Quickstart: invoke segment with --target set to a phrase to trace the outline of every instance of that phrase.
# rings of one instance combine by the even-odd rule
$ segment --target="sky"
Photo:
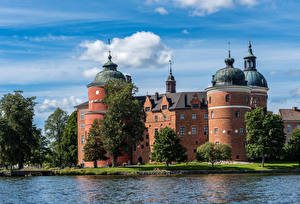
[[[177,82],[177,91],[202,91],[211,85],[211,76],[219,69],[225,67],[224,60],[228,54],[228,44],[230,40],[232,57],[235,58],[235,67],[243,69],[243,58],[247,53],[249,40],[253,41],[253,51],[257,58],[257,70],[262,73],[268,81],[269,91],[268,109],[276,113],[282,108],[300,107],[300,0],[294,0],[107,0],[50,0],[1,0],[0,5],[0,97],[15,90],[23,90],[26,97],[36,96],[35,123],[42,129],[47,118],[58,106],[69,113],[75,110],[74,106],[87,100],[87,90],[86,86],[102,68],[102,64],[107,61],[108,49],[112,51],[113,61],[119,65],[118,70],[132,76],[133,81],[139,88],[139,95],[159,93],[165,93],[165,81],[168,75],[168,60],[172,60],[173,73]],[[107,40],[112,39],[109,47]]]

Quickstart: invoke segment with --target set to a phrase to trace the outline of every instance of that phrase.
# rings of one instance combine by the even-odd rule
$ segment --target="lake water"
[[[161,177],[152,176],[142,177],[99,176],[64,176],[42,177],[10,178],[0,177],[0,203],[103,203],[267,203],[300,203],[300,175],[231,175],[228,174],[224,175],[204,175]]]

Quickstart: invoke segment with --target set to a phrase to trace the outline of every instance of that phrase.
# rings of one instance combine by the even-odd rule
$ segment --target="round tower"
[[[253,55],[252,46],[250,41],[249,43],[248,54],[244,58],[244,70],[245,78],[249,87],[251,87],[251,91],[250,104],[251,108],[254,109],[259,106],[265,108],[266,111],[267,109],[267,105],[268,93],[267,95],[268,89],[269,91],[267,82],[265,78],[262,74],[257,71],[256,64],[256,56]]]
[[[225,59],[226,67],[217,71],[215,75],[212,78],[212,86],[206,89],[207,93],[209,120],[209,141],[215,144],[229,144],[232,148],[232,160],[247,160],[245,148],[246,137],[245,122],[245,113],[251,110],[250,103],[250,97],[251,89],[247,85],[243,71],[233,67],[234,59],[230,55],[230,49],[229,51],[229,57]]]
[[[107,109],[106,105],[101,102],[106,94],[104,88],[105,83],[111,79],[121,79],[126,80],[125,76],[116,69],[118,65],[112,62],[112,58],[110,54],[109,54],[107,62],[103,66],[103,70],[98,73],[97,74],[94,79],[93,82],[87,85],[88,91],[88,110],[85,114],[85,137],[87,138],[89,130],[91,127],[95,119],[103,119]],[[122,155],[124,156],[119,157],[118,162],[120,164],[130,161],[130,156],[127,154]],[[106,161],[98,161],[98,165],[102,166],[111,163],[111,159]],[[84,166],[94,166],[93,162],[85,162]]]

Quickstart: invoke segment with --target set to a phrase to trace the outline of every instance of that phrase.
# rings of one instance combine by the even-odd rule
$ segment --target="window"
[[[84,129],[84,123],[81,124],[81,129]]]
[[[291,125],[287,125],[287,133],[291,133]]]
[[[150,110],[150,107],[146,107],[145,110],[147,112],[151,111]]]
[[[194,121],[197,117],[196,113],[193,113],[192,115],[192,119],[194,119]]]
[[[218,128],[214,128],[214,134],[218,134]]]
[[[82,135],[81,138],[81,144],[84,144],[85,140],[84,142],[84,135]]]
[[[83,120],[84,120],[84,111],[81,111],[80,114],[80,119]]]
[[[159,134],[158,129],[159,128],[155,128],[155,136],[157,136]]]
[[[144,149],[144,145],[141,145],[141,149]]]
[[[249,96],[246,96],[246,102],[248,105],[249,101]]]
[[[184,127],[181,127],[180,130],[180,135],[184,135]]]
[[[147,148],[149,145],[149,143],[147,141],[146,144]]]
[[[155,116],[154,119],[156,123],[158,120],[158,116]]]
[[[193,153],[196,153],[196,149],[192,150],[195,152]]]
[[[228,130],[227,134],[228,133],[229,136],[231,134],[231,130]]]
[[[168,120],[167,119],[167,116],[165,115],[163,115],[164,121]]]
[[[81,150],[83,154],[84,152],[84,147],[82,147],[82,149]]]
[[[99,90],[96,90],[96,95],[98,95],[99,94]]]
[[[216,145],[220,144],[219,141],[216,141]]]
[[[235,113],[236,118],[239,118],[240,116],[240,111],[238,110],[236,110]]]
[[[163,105],[162,108],[162,110],[166,110],[167,109],[167,105]]]
[[[197,133],[197,128],[196,127],[192,127],[192,135],[196,135]]]
[[[147,133],[146,138],[147,139],[149,139],[149,135]]]
[[[199,104],[193,104],[192,107],[195,108],[199,108]]]
[[[209,103],[210,105],[212,100],[211,99],[211,95],[209,98]]]
[[[226,102],[229,102],[230,97],[228,93],[225,97]]]
[[[148,128],[145,128],[145,131],[148,132]]]
[[[184,114],[180,114],[180,119],[183,120],[184,118]]]
[[[297,128],[300,128],[300,124],[299,125],[298,123]]]
[[[194,143],[198,144],[198,141],[197,141]]]
[[[211,111],[211,116],[212,120],[214,117],[214,113],[215,112]]]
[[[243,128],[240,128],[240,133],[243,133],[244,129],[243,131]]]
[[[204,129],[204,135],[208,135],[209,133],[209,131],[208,126],[205,126]]]
[[[204,115],[204,119],[207,120],[208,120],[208,114],[205,113]]]

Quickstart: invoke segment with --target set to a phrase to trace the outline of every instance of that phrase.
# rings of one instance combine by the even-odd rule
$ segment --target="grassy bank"
[[[120,173],[118,172],[126,172],[130,174],[135,174],[140,171],[152,171],[156,170],[163,171],[190,170],[210,170],[214,171],[215,170],[230,171],[234,170],[253,171],[281,170],[291,170],[300,169],[297,162],[278,162],[266,163],[264,168],[262,168],[260,163],[240,164],[217,164],[213,169],[210,164],[204,163],[194,162],[189,163],[184,163],[171,165],[167,167],[163,164],[150,164],[137,166],[133,166],[112,168],[96,168],[74,169],[69,168],[61,170],[55,170],[55,175],[115,175]]]

